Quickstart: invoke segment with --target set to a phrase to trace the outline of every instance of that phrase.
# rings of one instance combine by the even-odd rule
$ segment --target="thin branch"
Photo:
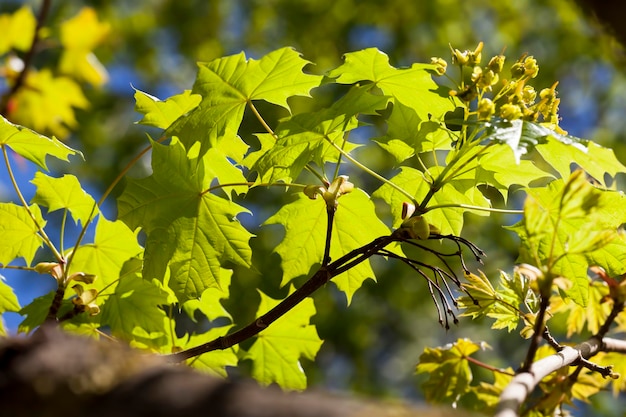
[[[322,267],[327,267],[331,260],[330,254],[332,234],[333,225],[336,208],[333,204],[327,204],[327,226],[324,253],[322,263]]]
[[[10,99],[23,87],[28,73],[31,67],[36,51],[40,39],[39,34],[49,13],[52,2],[51,0],[43,0],[42,6],[37,17],[37,20],[35,30],[31,44],[23,59],[23,68],[16,78],[15,82],[7,93],[2,98],[0,105],[0,114],[7,115]]]
[[[396,234],[380,237],[360,248],[354,250],[325,267],[321,267],[314,275],[299,288],[276,306],[260,317],[241,329],[229,335],[219,337],[207,343],[179,352],[164,356],[167,361],[178,362],[215,350],[223,350],[238,344],[254,336],[266,328],[301,302],[334,277],[345,271],[346,267],[351,268],[364,261],[389,244],[401,238]]]
[[[535,319],[534,330],[525,360],[520,370],[522,372],[528,372],[533,364],[534,358],[544,333],[544,321],[547,310],[549,306],[549,297],[547,296],[541,295],[541,300],[540,307]]]

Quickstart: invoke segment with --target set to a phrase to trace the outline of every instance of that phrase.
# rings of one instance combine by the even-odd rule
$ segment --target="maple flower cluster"
[[[494,116],[509,120],[523,119],[529,121],[540,122],[560,132],[558,110],[560,100],[557,96],[557,81],[551,87],[542,89],[539,93],[527,82],[536,77],[539,71],[539,67],[535,58],[526,54],[519,58],[510,68],[510,79],[504,79],[502,75],[506,56],[500,54],[493,56],[486,65],[481,66],[483,41],[473,50],[460,51],[451,47],[452,63],[460,66],[463,75],[465,67],[471,70],[469,80],[463,78],[461,83],[456,90],[452,90],[450,94],[469,104],[476,100],[473,113],[480,120],[488,120]],[[431,61],[438,75],[446,75],[448,64],[442,57],[432,57]]]

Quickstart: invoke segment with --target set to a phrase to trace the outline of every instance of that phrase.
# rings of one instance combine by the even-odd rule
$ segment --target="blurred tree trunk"
[[[0,340],[0,417],[30,417],[34,416],[61,417],[85,416],[96,417],[168,417],[172,416],[201,417],[340,417],[357,416],[361,417],[408,416],[435,417],[463,417],[459,410],[431,408],[425,409],[338,396],[320,392],[286,393],[275,387],[264,388],[249,380],[230,381],[196,372],[185,366],[168,364],[155,355],[141,353],[119,343],[70,335],[55,328],[42,328],[29,338],[17,337]]]

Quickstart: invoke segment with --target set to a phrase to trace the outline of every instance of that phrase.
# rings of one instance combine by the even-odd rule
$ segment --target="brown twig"
[[[23,63],[24,64],[23,68],[19,73],[14,83],[6,94],[2,98],[0,105],[0,114],[6,116],[8,112],[8,107],[10,100],[24,85],[28,73],[32,64],[40,38],[39,37],[39,33],[42,28],[51,8],[52,0],[43,0],[41,8],[37,17],[36,27],[30,47],[24,56]]]
[[[384,251],[385,247],[393,242],[411,242],[402,229],[398,229],[390,235],[380,237],[367,244],[348,253],[337,260],[326,265],[322,265],[319,270],[300,287],[272,309],[243,328],[229,335],[219,337],[205,344],[165,356],[166,360],[173,362],[179,362],[211,351],[226,349],[242,342],[256,335],[266,328],[336,276],[352,268],[375,255],[390,256],[391,252]],[[435,285],[440,296],[442,304],[446,307],[448,314],[452,313],[453,321],[457,320],[445,297],[443,289],[417,266],[427,267],[445,281],[444,276],[449,278],[449,274],[439,268],[431,266],[415,261],[408,261],[402,258],[419,273],[426,278],[432,295],[438,310],[440,305],[436,302],[431,286]],[[465,243],[469,248],[475,255],[477,248],[462,238],[454,236],[448,236],[432,235],[431,239],[447,238],[459,243]],[[444,315],[447,324],[448,315]]]
[[[334,262],[322,267],[307,281],[299,288],[276,306],[250,324],[229,335],[223,336],[201,345],[179,352],[165,356],[169,362],[179,362],[215,350],[226,349],[254,336],[266,328],[301,302],[334,277],[345,271],[346,267],[351,268],[364,261],[392,242],[402,240],[398,234],[394,233],[388,236],[379,237],[370,243],[360,248],[355,249]]]

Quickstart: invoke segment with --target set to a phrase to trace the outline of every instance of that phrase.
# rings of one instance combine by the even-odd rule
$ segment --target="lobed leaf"
[[[41,172],[36,172],[34,178],[31,182],[37,187],[32,202],[48,208],[49,213],[61,209],[65,209],[69,211],[77,224],[80,221],[84,226],[99,213],[95,200],[83,190],[77,178],[73,175],[67,174],[60,178],[49,177]]]
[[[110,327],[112,335],[121,339],[129,341],[140,339],[143,343],[147,340],[155,340],[165,337],[169,330],[164,326],[165,312],[160,306],[167,304],[167,293],[149,280],[143,279],[139,273],[141,269],[141,260],[134,258],[126,264],[114,292],[106,300],[102,307],[101,325]]]
[[[567,278],[571,285],[566,291],[566,295],[582,306],[587,305],[588,295],[588,285],[587,268],[590,262],[612,271],[626,271],[626,265],[619,263],[623,256],[612,252],[623,250],[624,240],[615,231],[626,221],[626,214],[621,207],[624,196],[620,193],[599,190],[589,183],[581,170],[577,170],[566,183],[562,180],[554,181],[544,188],[527,190],[529,195],[525,203],[524,212],[524,220],[511,228],[523,238],[519,261],[533,264],[538,261],[550,267],[552,276],[561,276]]]
[[[246,266],[250,266],[251,252],[248,241],[252,236],[236,219],[237,214],[248,211],[231,201],[208,192],[213,181],[217,178],[230,178],[231,173],[227,170],[219,171],[219,164],[210,165],[210,161],[204,157],[213,156],[210,152],[201,157],[189,157],[181,143],[174,139],[169,146],[153,144],[153,174],[149,177],[137,180],[129,180],[127,188],[118,200],[119,217],[133,229],[141,227],[147,235],[143,274],[145,278],[163,280],[168,267],[171,273],[169,284],[181,302],[200,297],[203,291],[211,287],[223,288],[221,281],[221,267],[228,262]]]
[[[482,348],[482,346],[467,339],[459,339],[454,343],[436,348],[425,348],[421,355],[416,369],[416,373],[428,373],[428,379],[423,385],[424,393],[427,401],[435,403],[454,403],[470,390],[470,384],[473,378],[467,358]]]
[[[2,319],[1,315],[6,312],[16,312],[20,311],[20,307],[18,299],[13,290],[13,288],[6,284],[2,276],[0,276],[0,336],[6,336],[7,334],[4,323]]]
[[[246,59],[244,53],[218,59],[208,63],[199,63],[199,71],[191,93],[202,95],[202,100],[195,109],[179,118],[168,130],[168,134],[178,136],[188,149],[197,141],[201,142],[200,154],[213,147],[220,147],[226,153],[233,144],[247,103],[256,100],[263,100],[285,108],[289,110],[287,99],[294,96],[309,96],[310,90],[320,84],[321,77],[303,73],[302,68],[309,63],[291,48],[282,48],[263,56],[260,60]],[[235,152],[227,155],[237,161],[241,161],[244,152]],[[224,145],[220,145],[224,140],[228,141]],[[238,149],[243,150],[239,143]]]
[[[135,88],[135,110],[144,116],[138,123],[163,129],[167,129],[175,121],[188,113],[198,106],[202,98],[199,94],[192,94],[190,90],[185,90],[183,93],[172,96],[167,99],[162,101],[155,97],[139,90]]]
[[[322,167],[326,161],[336,161],[339,156],[339,151],[332,147],[331,143],[348,152],[356,146],[345,140],[345,133],[357,128],[359,124],[357,117],[360,114],[373,114],[385,108],[389,100],[387,97],[370,94],[366,88],[353,87],[347,94],[333,104],[330,108],[311,113],[301,113],[281,122],[276,130],[276,140],[272,147],[259,157],[252,169],[258,171],[263,182],[275,182],[280,180],[291,181],[298,177],[305,165],[312,161]]]
[[[236,345],[226,349],[210,351],[188,361],[190,365],[199,370],[214,376],[226,378],[228,375],[225,367],[237,367],[239,359],[237,355],[240,348]],[[214,327],[207,331],[201,334],[196,334],[189,336],[186,346],[190,347],[194,346],[198,346],[213,340],[218,337],[225,336],[233,326],[231,324],[226,326]]]
[[[308,275],[314,265],[321,265],[325,246],[327,222],[326,204],[322,199],[312,200],[300,193],[295,200],[285,205],[274,215],[267,220],[263,225],[280,224],[285,227],[285,238],[275,249],[280,256],[283,275],[281,286],[300,276]],[[381,236],[387,235],[391,232],[379,219],[376,215],[374,206],[367,194],[358,188],[349,193],[341,196],[334,218],[330,255],[332,259],[336,259],[353,250],[364,245]],[[332,279],[334,283],[346,294],[349,304],[355,291],[360,288],[364,280],[369,278],[376,279],[368,260]]]
[[[52,156],[58,159],[68,161],[69,155],[79,154],[82,158],[82,153],[67,146],[54,137],[49,138],[24,127],[11,123],[0,114],[0,146],[3,148],[7,146],[19,155],[36,164],[43,169],[48,170],[46,162],[46,156]]]
[[[132,258],[141,254],[142,249],[137,240],[137,236],[126,224],[119,220],[111,221],[100,215],[96,224],[94,242],[81,245],[75,251],[70,268],[69,273],[82,272],[95,275],[96,279],[92,285],[96,289],[100,291],[106,287],[113,285],[120,279],[122,269],[126,262]]]
[[[413,110],[418,118],[423,121],[431,119],[441,120],[446,112],[454,110],[457,105],[456,99],[450,96],[447,90],[437,85],[433,80],[431,75],[436,67],[430,64],[414,64],[409,68],[396,68],[390,65],[388,56],[374,47],[359,51],[344,54],[344,63],[328,73],[328,77],[335,78],[337,83],[350,84],[366,81],[370,81],[386,95],[392,96],[394,100]]]
[[[315,327],[310,324],[310,319],[316,312],[312,298],[307,298],[258,335],[253,345],[242,358],[252,360],[252,376],[263,385],[274,383],[285,389],[301,390],[306,388],[306,377],[300,363],[301,358],[313,360],[322,344]],[[262,299],[256,316],[259,317],[279,303],[281,300],[275,300],[258,291]]]
[[[7,265],[15,259],[19,257],[23,257],[27,265],[30,265],[37,251],[42,246],[43,241],[39,234],[39,230],[38,226],[43,228],[46,223],[41,214],[40,208],[35,203],[27,208],[10,203],[0,203],[0,235],[3,237],[0,240],[0,265]]]

